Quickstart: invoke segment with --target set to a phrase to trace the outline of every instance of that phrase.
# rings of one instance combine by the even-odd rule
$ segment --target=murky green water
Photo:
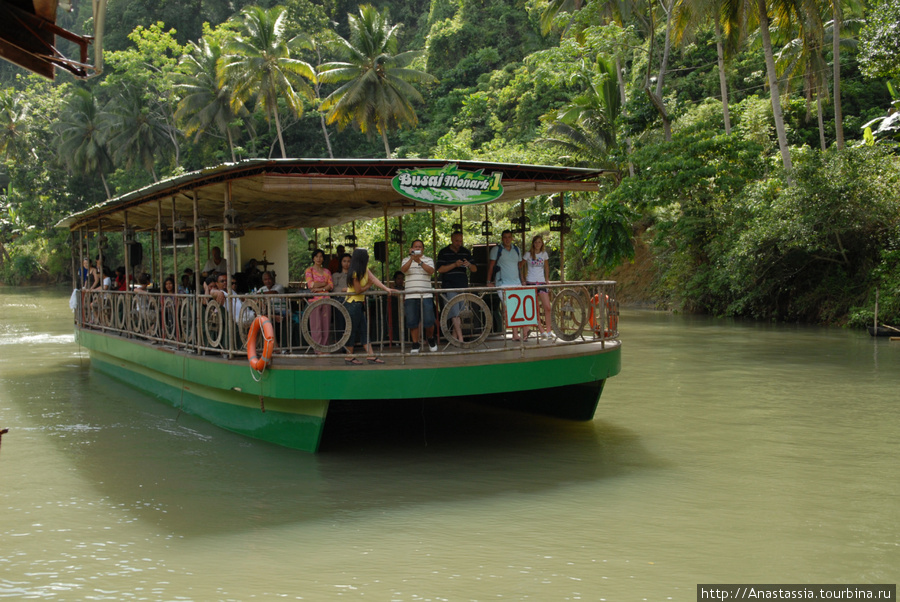
[[[748,324],[643,311],[623,311],[623,372],[609,382],[595,421],[582,425],[467,406],[389,406],[361,415],[336,407],[320,455],[309,455],[242,438],[185,415],[89,369],[89,360],[74,342],[66,291],[0,289],[0,427],[10,428],[0,447],[0,597],[129,600],[365,599],[372,600],[695,600],[696,583],[897,583],[900,566],[900,344],[837,329]]]

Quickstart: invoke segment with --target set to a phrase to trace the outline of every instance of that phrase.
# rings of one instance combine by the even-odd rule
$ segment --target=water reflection
[[[184,538],[329,519],[349,513],[394,511],[402,507],[544,491],[575,483],[592,483],[628,472],[657,469],[664,463],[645,451],[635,433],[605,421],[578,423],[495,410],[461,402],[428,403],[403,401],[374,403],[363,409],[334,404],[319,455],[288,450],[229,433],[192,416],[184,414],[99,373],[76,370],[60,370],[44,374],[47,382],[66,382],[73,385],[55,411],[30,416],[41,426],[31,428],[53,443],[83,481],[93,483],[107,503],[126,510],[135,518],[152,521]],[[13,387],[25,386],[13,379]]]

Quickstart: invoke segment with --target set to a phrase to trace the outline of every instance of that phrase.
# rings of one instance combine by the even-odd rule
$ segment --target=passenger
[[[413,241],[407,261],[401,265],[401,271],[408,277],[404,306],[406,325],[409,330],[412,343],[411,353],[415,354],[420,352],[420,326],[424,327],[425,335],[430,351],[437,351],[437,344],[434,334],[435,312],[431,280],[435,272],[434,261],[430,258],[424,255],[424,242],[418,239]]]
[[[98,256],[95,261],[94,265],[91,266],[89,271],[92,290],[97,290],[102,288],[103,270],[103,264],[101,258]]]
[[[477,267],[474,262],[471,252],[463,246],[463,236],[461,232],[454,232],[451,236],[451,244],[440,250],[438,254],[437,270],[441,275],[443,289],[456,289],[468,287],[468,271],[477,272]],[[459,342],[463,342],[463,337],[460,318],[461,304],[452,304],[449,316],[451,320],[453,335]],[[442,295],[448,304],[460,292],[447,292]]]
[[[95,274],[99,281],[95,286],[95,288],[103,290],[110,290],[112,287],[112,274],[108,268],[104,264],[102,259],[98,257],[96,265],[96,270]]]
[[[347,253],[343,253],[340,259],[340,270],[336,272],[332,273],[333,289],[336,292],[346,292],[348,284],[349,270],[350,269],[351,255]],[[345,297],[339,297],[337,298],[340,302],[344,302]]]
[[[368,326],[366,317],[365,298],[365,292],[374,285],[390,294],[397,291],[386,286],[368,269],[369,256],[366,249],[356,248],[352,256],[349,270],[350,274],[348,281],[348,292],[353,293],[347,297],[347,307],[351,320],[351,336],[346,347],[347,353],[352,354],[355,344],[358,342],[364,346],[368,355],[367,360],[369,364],[384,364],[383,360],[375,356],[371,345],[368,340]],[[345,362],[349,365],[360,365],[363,363],[355,358],[346,358]]]
[[[286,314],[284,297],[285,291],[283,286],[275,282],[276,278],[275,272],[270,270],[262,273],[262,285],[256,292],[264,295],[280,295],[273,299],[271,303],[274,321],[279,322],[283,319]]]
[[[487,277],[488,286],[494,284],[498,287],[514,287],[521,286],[520,274],[522,263],[522,255],[520,250],[512,241],[512,232],[507,229],[501,233],[501,244],[491,249]],[[519,335],[522,327],[514,327],[512,337],[514,341],[520,340]]]
[[[174,300],[176,292],[176,288],[174,278],[173,276],[168,276],[163,284],[162,291],[166,298]]]
[[[531,286],[546,285],[549,281],[549,256],[545,249],[543,238],[539,233],[533,237],[530,250],[525,252],[523,259],[525,268],[524,278],[526,285]],[[543,309],[543,323],[539,319],[538,336],[548,339],[552,338],[550,326],[551,305],[548,287],[537,289],[539,301]]]
[[[342,293],[347,291],[349,273],[351,257],[349,253],[343,253],[340,259],[341,270],[332,274],[333,286],[333,291]],[[342,313],[338,312],[333,312],[335,337],[340,338],[346,328],[346,324]],[[346,304],[346,296],[338,296],[334,299],[341,304]]]
[[[204,266],[202,272],[208,275],[211,275],[215,272],[226,274],[227,272],[227,262],[222,255],[221,250],[217,245],[211,248],[211,256]]]
[[[323,293],[333,291],[333,282],[330,270],[324,267],[325,255],[321,249],[316,249],[313,253],[312,258],[314,263],[304,273],[308,291],[315,293]],[[321,345],[327,345],[328,341],[331,318],[331,308],[328,304],[313,310],[310,316],[310,331],[313,341]],[[312,297],[312,302],[325,298],[324,294]]]
[[[81,275],[81,290],[87,290],[93,288],[93,270],[89,258],[84,258],[82,262]]]
[[[224,305],[225,301],[227,284],[227,275],[223,273],[215,273],[208,276],[204,282],[204,293],[213,300],[220,305]]]
[[[345,247],[342,245],[338,245],[336,249],[336,253],[330,260],[328,266],[329,271],[331,272],[333,276],[341,271],[341,263],[345,254]]]
[[[393,275],[392,282],[393,280],[393,286],[396,290],[401,291],[405,289],[405,280],[406,276],[403,271],[397,270]]]
[[[263,285],[262,280],[262,273],[259,269],[257,259],[252,258],[244,265],[243,276],[250,290],[255,290],[259,288]]]
[[[196,288],[196,278],[194,272],[191,268],[185,268],[181,277],[181,283],[179,287],[179,293],[184,294],[193,294]]]
[[[181,283],[178,288],[178,294],[190,294],[193,292],[192,281],[192,275],[185,273],[181,277]]]
[[[135,287],[135,292],[141,292],[145,293],[148,292],[149,285],[151,284],[151,279],[149,274],[143,273],[138,279],[138,286]]]
[[[125,266],[120,266],[116,268],[115,273],[114,290],[119,291],[127,291],[127,283],[125,271]]]

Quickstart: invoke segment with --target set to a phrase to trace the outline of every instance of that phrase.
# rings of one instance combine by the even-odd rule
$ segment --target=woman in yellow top
[[[321,249],[316,249],[313,253],[313,265],[306,270],[305,277],[308,291],[316,293],[324,293],[333,290],[333,282],[331,273],[327,268],[323,267],[325,255]],[[331,307],[327,304],[313,310],[310,316],[310,333],[314,341],[321,345],[327,345],[328,341],[331,318]],[[319,295],[312,298],[313,302],[325,297],[325,295]]]
[[[368,340],[368,327],[365,309],[365,293],[371,286],[376,286],[390,294],[396,291],[385,286],[368,268],[369,255],[366,249],[359,248],[353,251],[350,264],[347,292],[354,293],[346,297],[346,307],[350,316],[351,326],[351,334],[346,347],[347,353],[352,355],[354,347],[357,342],[364,345],[368,356],[366,361],[371,364],[383,364],[384,360],[375,357],[373,349]],[[344,361],[349,365],[360,365],[363,363],[355,358],[348,358]]]

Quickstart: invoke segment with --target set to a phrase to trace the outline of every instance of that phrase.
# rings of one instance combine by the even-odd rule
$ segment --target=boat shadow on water
[[[575,422],[484,407],[456,399],[383,401],[331,407],[320,455],[295,451],[231,433],[165,405],[95,371],[79,370],[78,378],[58,377],[75,385],[71,400],[44,430],[83,479],[97,488],[110,507],[128,514],[127,520],[150,521],[182,537],[282,526],[308,521],[340,520],[424,505],[488,500],[505,495],[528,495],[666,468],[666,462],[647,452],[636,433],[602,420]]]

